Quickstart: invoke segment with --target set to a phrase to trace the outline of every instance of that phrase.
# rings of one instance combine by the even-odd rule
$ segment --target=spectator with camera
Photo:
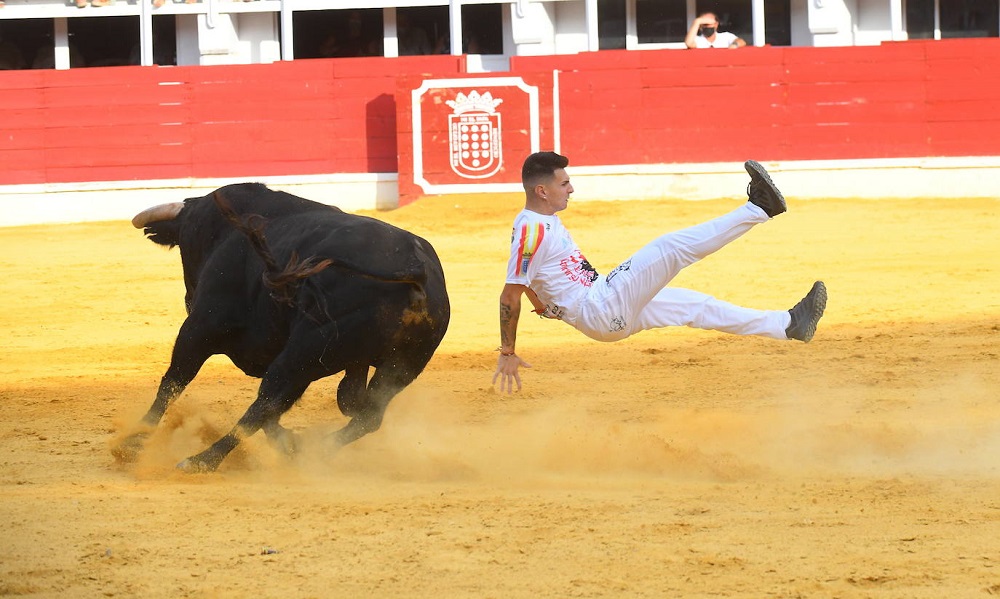
[[[685,44],[689,49],[704,48],[738,48],[746,46],[746,42],[731,32],[719,32],[719,24],[716,14],[712,12],[704,12],[694,19],[685,38]]]

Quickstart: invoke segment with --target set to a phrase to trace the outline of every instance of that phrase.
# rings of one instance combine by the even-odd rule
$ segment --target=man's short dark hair
[[[559,169],[564,169],[569,163],[569,159],[557,153],[549,151],[544,151],[531,154],[524,161],[521,174],[522,184],[526,191],[529,190],[539,183],[552,177],[555,171]]]

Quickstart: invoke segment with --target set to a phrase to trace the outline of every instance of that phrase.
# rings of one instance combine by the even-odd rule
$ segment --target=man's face
[[[540,194],[541,198],[551,210],[553,214],[567,208],[570,195],[574,192],[574,190],[568,175],[564,169],[557,169],[554,173],[552,178],[546,183],[540,186],[542,189]]]
[[[718,29],[718,23],[717,18],[713,13],[708,13],[702,16],[702,23],[700,29],[700,33],[706,37],[710,37],[716,33]]]

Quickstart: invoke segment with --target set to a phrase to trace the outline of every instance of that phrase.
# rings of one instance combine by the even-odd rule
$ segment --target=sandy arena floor
[[[453,304],[452,327],[426,372],[390,406],[383,429],[330,458],[317,448],[291,463],[278,457],[259,433],[210,475],[181,475],[172,466],[232,426],[251,401],[257,385],[222,358],[214,358],[173,408],[136,466],[120,467],[109,453],[110,443],[149,406],[184,314],[179,253],[150,244],[126,222],[0,229],[0,331],[0,595],[43,597],[532,597],[986,597],[1000,592],[1000,201],[791,201],[790,211],[683,273],[674,283],[759,308],[788,308],[820,277],[830,288],[829,310],[814,341],[808,345],[682,329],[649,332],[613,345],[598,345],[560,323],[523,316],[518,351],[531,363],[522,394],[500,395],[490,387],[498,340],[496,316],[516,198],[427,199],[415,206],[375,215],[427,237],[443,257]],[[604,273],[652,237],[735,208],[737,201],[664,202],[574,204],[562,215],[592,263]],[[316,383],[283,421],[314,438],[344,423],[334,403],[336,377]]]

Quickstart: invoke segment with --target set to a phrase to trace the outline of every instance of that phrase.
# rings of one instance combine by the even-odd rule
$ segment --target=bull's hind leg
[[[297,445],[294,434],[278,424],[280,418],[303,394],[310,381],[292,380],[287,369],[272,365],[262,380],[257,398],[230,432],[204,451],[179,463],[178,468],[187,472],[208,472],[216,470],[228,454],[245,438],[264,428],[271,441],[276,443],[283,450],[294,449]]]
[[[364,364],[348,366],[345,371],[345,375],[338,386],[337,395],[337,401],[340,411],[346,416],[352,417],[364,409],[367,399],[367,388],[369,367]]]
[[[417,366],[403,364],[394,364],[377,367],[367,387],[367,391],[362,397],[363,401],[357,403],[351,419],[344,427],[333,434],[332,439],[336,447],[341,447],[379,429],[386,409],[390,401],[416,378],[423,369],[423,365]]]

